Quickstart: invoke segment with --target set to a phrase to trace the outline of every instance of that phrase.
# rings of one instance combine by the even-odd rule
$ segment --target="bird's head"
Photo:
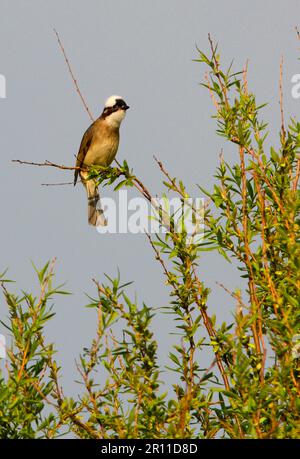
[[[108,98],[105,103],[104,109],[102,114],[102,118],[104,118],[107,123],[113,127],[119,127],[126,114],[126,111],[129,107],[121,96],[113,95]]]

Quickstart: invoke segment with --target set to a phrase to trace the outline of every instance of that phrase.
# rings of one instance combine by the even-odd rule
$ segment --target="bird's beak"
[[[128,105],[124,105],[126,106],[123,106],[123,108],[125,111],[129,109],[130,107]]]

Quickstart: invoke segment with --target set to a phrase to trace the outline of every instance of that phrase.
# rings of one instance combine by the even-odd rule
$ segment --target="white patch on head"
[[[105,103],[105,107],[113,107],[115,104],[117,99],[123,99],[123,97],[121,96],[115,95],[110,96],[108,99],[107,99]]]
[[[115,112],[111,113],[110,115],[105,118],[106,123],[110,126],[115,128],[119,127],[126,114],[125,110],[120,109]],[[119,99],[123,99],[123,96],[113,95],[106,100],[105,104],[105,108],[112,107],[116,104],[116,100]]]

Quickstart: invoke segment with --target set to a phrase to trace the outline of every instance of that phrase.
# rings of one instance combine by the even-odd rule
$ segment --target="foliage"
[[[53,296],[64,292],[52,287],[53,263],[37,272],[41,287],[40,297],[36,298],[24,292],[20,298],[10,293],[2,275],[2,284],[9,313],[8,327],[13,338],[6,365],[6,376],[1,375],[0,398],[0,437],[5,438],[53,438],[68,430],[81,438],[296,438],[299,434],[299,325],[300,271],[299,221],[300,123],[293,118],[286,128],[281,104],[281,126],[278,147],[267,147],[267,125],[261,118],[262,105],[258,105],[254,94],[249,91],[246,70],[234,73],[231,66],[226,71],[222,69],[217,49],[210,40],[210,55],[199,50],[196,61],[205,64],[209,71],[203,84],[208,89],[216,110],[217,133],[233,145],[234,160],[226,162],[221,154],[213,191],[200,190],[209,198],[204,213],[205,241],[191,243],[186,230],[177,233],[172,217],[165,233],[154,240],[149,236],[150,245],[170,289],[170,303],[167,309],[176,322],[179,338],[169,355],[171,368],[178,376],[173,395],[167,393],[157,359],[158,344],[151,327],[151,321],[156,311],[144,304],[140,306],[126,296],[126,285],[121,285],[119,276],[102,283],[95,282],[96,294],[88,306],[97,314],[97,333],[89,348],[83,349],[78,369],[85,390],[79,399],[74,400],[64,395],[59,382],[59,367],[54,358],[54,346],[45,342],[44,327],[54,314],[48,305]],[[247,281],[247,288],[229,292],[236,306],[233,322],[218,324],[217,318],[211,315],[208,305],[209,289],[199,278],[197,267],[201,260],[201,252],[215,249],[228,261],[236,261],[241,277]],[[92,168],[90,175],[97,178],[103,186],[118,181],[115,189],[125,186],[133,186],[154,205],[151,193],[124,162],[123,166],[102,171]],[[184,200],[190,196],[181,180],[170,176],[158,160],[167,190]],[[200,368],[201,356],[208,352],[209,347],[215,356],[209,368]],[[45,416],[43,406],[50,405],[51,413]],[[199,210],[191,208],[195,215]]]

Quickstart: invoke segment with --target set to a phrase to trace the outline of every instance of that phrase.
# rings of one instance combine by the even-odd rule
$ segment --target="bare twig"
[[[74,182],[64,182],[62,183],[42,183],[41,186],[59,186],[70,185],[74,185]],[[80,181],[81,183],[81,180]]]
[[[57,38],[58,43],[60,48],[62,52],[70,74],[76,88],[76,90],[83,104],[85,109],[90,117],[91,121],[94,121],[94,118],[90,111],[88,106],[81,92],[76,79],[73,72],[67,56],[65,51],[64,46],[63,46],[58,33],[55,28],[53,30]]]
[[[12,160],[12,162],[13,162],[25,165],[30,165],[42,167],[53,167],[58,168],[64,170],[83,170],[82,168],[78,167],[72,167],[63,165],[59,165],[51,162],[47,160],[43,163],[38,163],[26,161],[16,160]]]
[[[204,381],[206,377],[213,368],[217,363],[217,358],[214,358],[214,359],[209,367],[208,367],[199,381],[199,385],[200,384]]]
[[[247,310],[249,309],[247,305],[243,302],[240,296],[241,295],[236,294],[236,293],[231,291],[226,287],[222,283],[216,282],[216,286],[217,285],[220,287],[233,298],[238,302],[239,307],[239,311],[242,311],[243,309]]]

